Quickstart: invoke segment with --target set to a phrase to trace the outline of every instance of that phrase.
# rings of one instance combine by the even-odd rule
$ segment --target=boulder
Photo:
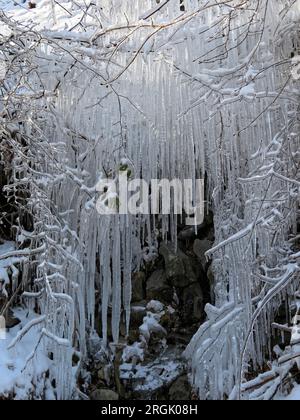
[[[136,302],[141,301],[145,298],[145,274],[142,272],[138,272],[133,274],[132,279],[132,302]]]
[[[183,229],[178,233],[178,240],[184,241],[188,241],[196,238],[197,234],[195,228],[196,227],[187,227]]]
[[[173,245],[168,243],[168,244],[164,243],[160,246],[159,252],[163,256],[165,264],[165,271],[167,280],[171,282],[172,285],[175,285],[179,283],[184,287],[183,281],[185,280],[185,267],[183,259],[180,251],[178,250],[175,252]]]
[[[163,302],[172,303],[173,293],[172,287],[168,284],[166,276],[164,270],[156,270],[147,281],[146,292],[148,300],[158,300]]]
[[[207,260],[205,254],[205,253],[213,247],[213,243],[210,241],[206,239],[200,240],[201,239],[197,239],[194,241],[193,250],[194,254],[195,254],[201,263],[202,266],[205,270],[205,268],[207,265]]]
[[[201,287],[199,283],[194,283],[183,290],[181,297],[182,313],[183,318],[184,322],[189,323],[200,322],[203,316],[204,306],[204,302],[203,293]]]
[[[109,386],[111,382],[112,376],[112,368],[111,364],[106,364],[108,365],[103,366],[98,370],[97,375],[98,379],[101,384],[101,386],[98,382],[98,387],[99,385],[102,387]]]
[[[119,395],[115,392],[109,389],[108,389],[102,388],[104,389],[98,389],[92,392],[91,395],[91,400],[98,401],[108,401],[119,400]]]
[[[28,8],[31,9],[35,9],[36,7],[36,3],[32,1],[29,1],[28,4]]]
[[[183,375],[176,379],[173,383],[170,388],[169,391],[169,399],[173,401],[186,401],[191,399],[191,387],[188,381],[187,375]]]
[[[183,241],[190,241],[196,238],[197,237],[213,236],[214,231],[213,228],[214,222],[213,213],[210,211],[205,213],[204,219],[203,223],[199,225],[195,228],[195,226],[187,226],[180,230],[178,234],[178,240]]]
[[[147,311],[158,314],[164,311],[164,305],[159,301],[155,300],[151,300],[147,305]]]
[[[127,338],[129,346],[130,345],[131,345],[138,341],[139,341],[140,335],[139,328],[131,329],[129,330],[129,334]]]
[[[143,324],[143,320],[147,313],[145,306],[133,305],[131,308],[130,328],[134,330],[134,329],[138,329],[141,324]]]
[[[173,313],[167,310],[166,310],[164,314],[162,315],[160,319],[160,323],[164,329],[168,332],[168,343],[169,341],[169,334],[175,326],[175,325],[177,318],[177,313],[175,310]]]
[[[5,326],[8,330],[9,329],[13,328],[22,322],[17,318],[15,317],[12,310],[10,309],[8,309],[5,314],[4,316],[5,320]],[[6,305],[6,301],[2,301],[2,303],[0,299],[0,310]]]
[[[98,369],[98,379],[103,382],[106,382],[106,376],[105,371],[103,366],[99,371]]]
[[[163,243],[160,248],[160,254],[163,256],[165,264],[165,272],[168,283],[177,288],[183,288],[197,281],[200,274],[199,270],[190,258],[179,249],[175,250],[173,245],[169,243]]]
[[[6,328],[10,329],[15,327],[16,325],[20,324],[21,321],[17,318],[16,318],[13,316],[8,316],[6,319]]]

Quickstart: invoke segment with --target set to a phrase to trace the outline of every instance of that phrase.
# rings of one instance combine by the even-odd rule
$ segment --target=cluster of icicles
[[[286,149],[296,153],[299,148],[299,140],[293,120],[297,108],[295,83],[291,80],[282,98],[275,99],[287,76],[288,64],[279,67],[269,65],[281,59],[281,54],[294,48],[292,37],[282,44],[290,19],[283,11],[288,2],[279,0],[270,2],[251,0],[248,7],[235,12],[229,4],[209,7],[186,22],[157,33],[144,46],[131,62],[147,30],[134,31],[115,53],[113,59],[97,62],[97,71],[111,79],[130,62],[128,70],[107,87],[86,67],[70,69],[60,86],[58,98],[51,111],[55,119],[44,132],[52,138],[53,144],[64,144],[64,153],[58,157],[69,169],[73,183],[65,176],[48,195],[58,207],[61,218],[77,235],[68,250],[80,264],[64,265],[66,284],[56,293],[68,293],[75,308],[73,336],[82,358],[86,353],[86,333],[100,327],[95,324],[95,310],[99,309],[101,314],[103,346],[108,344],[108,321],[111,325],[113,341],[118,343],[120,323],[124,321],[128,331],[130,322],[131,276],[157,248],[157,233],[176,242],[177,220],[175,216],[127,215],[100,216],[97,212],[95,186],[101,178],[114,178],[122,161],[126,161],[133,175],[148,182],[152,179],[194,179],[207,176],[208,195],[215,218],[216,249],[211,251],[215,281],[216,306],[207,306],[208,320],[198,331],[185,353],[191,363],[193,383],[201,398],[219,399],[226,395],[236,399],[242,364],[251,359],[256,366],[262,364],[273,314],[285,294],[294,292],[294,287],[289,284],[267,305],[257,319],[243,359],[243,348],[257,303],[266,293],[264,286],[253,274],[259,257],[264,257],[264,263],[274,268],[281,261],[276,248],[285,244],[289,233],[295,228],[297,199],[288,193],[290,187],[285,180],[269,175],[270,170],[279,171],[278,162],[285,157]],[[157,5],[157,1],[112,0],[103,6],[103,14],[111,25],[137,21],[144,12]],[[67,375],[59,380],[62,387],[70,376],[70,350],[61,349],[60,342],[55,342],[56,363],[61,363],[57,371]],[[155,22],[166,22],[181,15],[179,0],[170,2],[152,17]],[[184,0],[186,12],[197,11],[205,2],[193,0]],[[55,334],[72,336],[68,319],[65,315],[65,326],[59,325]],[[57,309],[47,301],[42,308],[49,314]],[[104,46],[113,42],[113,35],[108,34],[101,41]],[[278,221],[277,216],[282,219],[275,236],[270,226]],[[69,398],[73,390],[69,387],[65,389],[60,398]],[[278,199],[277,213],[272,213],[271,204]],[[226,55],[221,42],[224,37],[228,37]],[[49,73],[47,83],[57,83]],[[281,16],[286,24],[281,32]],[[262,22],[265,18],[265,29],[261,35]],[[59,294],[55,305],[62,305]],[[234,234],[236,240],[224,242]],[[89,57],[96,56],[91,46]],[[100,299],[96,301],[96,291],[100,293]],[[245,37],[248,24],[251,32]],[[258,8],[253,20],[251,13]],[[256,175],[264,177],[253,180]]]

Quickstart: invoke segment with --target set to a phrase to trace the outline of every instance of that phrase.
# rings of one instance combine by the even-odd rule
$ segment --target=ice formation
[[[87,335],[95,329],[95,304],[101,305],[103,344],[107,345],[109,317],[114,343],[118,343],[120,323],[124,319],[128,330],[130,320],[131,274],[143,264],[145,246],[151,251],[157,247],[157,232],[176,243],[177,221],[173,214],[160,217],[121,215],[99,216],[95,205],[99,195],[99,181],[115,178],[121,169],[150,183],[150,179],[207,179],[207,198],[214,213],[216,245],[206,256],[213,259],[216,305],[206,307],[207,321],[194,336],[185,353],[192,366],[193,383],[201,399],[241,398],[241,382],[248,361],[261,366],[265,349],[270,347],[271,327],[276,311],[284,299],[291,300],[298,287],[300,257],[294,256],[289,235],[295,232],[299,202],[299,82],[291,76],[291,54],[297,50],[299,16],[298,1],[237,0],[222,2],[195,0],[174,1],[138,0],[98,1],[94,3],[81,21],[77,19],[64,30],[57,24],[46,28],[32,29],[11,20],[8,14],[0,14],[12,39],[5,38],[6,46],[19,58],[11,62],[2,92],[1,113],[2,153],[4,144],[11,152],[12,183],[6,189],[12,195],[26,187],[30,193],[26,205],[32,215],[33,231],[25,232],[19,219],[18,233],[30,241],[30,248],[24,254],[23,279],[26,299],[39,302],[41,331],[40,339],[54,356],[52,375],[57,384],[57,399],[69,398],[74,391],[72,376],[72,352],[75,347],[85,360]],[[32,269],[28,262],[36,264],[35,281],[26,281]],[[95,302],[96,289],[101,294],[100,304]],[[24,205],[24,197],[20,193],[19,204]],[[29,70],[22,73],[20,63]]]

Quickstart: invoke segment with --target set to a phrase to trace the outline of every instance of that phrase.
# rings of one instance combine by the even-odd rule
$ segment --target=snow
[[[167,333],[165,329],[159,324],[159,319],[149,312],[145,318],[144,317],[144,322],[139,329],[141,334],[145,339],[147,343],[150,339],[151,333],[157,333],[161,332],[162,334],[167,335]]]
[[[293,389],[291,393],[285,398],[287,401],[295,401],[299,400],[300,402],[300,385],[296,385]]]
[[[1,255],[14,250],[15,248],[14,242],[11,242],[7,241],[0,245],[0,255]]]
[[[5,296],[7,296],[6,286],[9,284],[10,280],[8,271],[11,270],[12,272],[12,276],[14,279],[18,277],[19,271],[16,267],[16,265],[24,261],[24,257],[10,256],[4,259],[5,255],[13,255],[13,251],[15,251],[15,244],[12,242],[6,242],[0,245],[0,256],[2,259],[0,257],[0,292]]]
[[[145,13],[142,15],[140,17],[141,20],[145,20],[150,18],[151,17],[158,11],[167,5],[167,3],[171,0],[163,0],[162,3],[157,4],[157,5],[150,10]]]
[[[35,0],[36,8],[28,9],[27,2],[23,3],[22,0],[0,0],[0,9],[3,9],[9,16],[13,16],[13,18],[27,26],[31,26],[36,30],[41,30],[50,29],[53,31],[67,30],[72,28],[77,25],[81,18],[81,14],[79,12],[71,15],[72,5],[68,0],[63,0],[56,3],[53,10],[53,2],[50,0]],[[84,5],[83,1],[79,0],[78,5]]]
[[[14,310],[14,316],[19,319],[21,323],[7,332],[5,340],[0,340],[0,395],[6,396],[13,395],[15,399],[27,399],[36,392],[36,387],[39,382],[44,383],[44,387],[47,388],[47,384],[44,376],[50,366],[51,361],[45,356],[42,343],[37,350],[33,360],[26,365],[27,358],[31,354],[33,347],[38,342],[41,328],[32,328],[12,350],[6,350],[10,343],[14,340],[21,329],[26,326],[28,322],[33,321],[37,316],[31,311],[20,308]],[[48,384],[49,389],[48,392],[53,395],[53,391]]]
[[[164,308],[164,305],[160,302],[156,300],[150,300],[152,301],[148,302],[146,309],[151,312],[158,313],[159,313],[163,312]]]
[[[243,87],[240,91],[240,95],[243,96],[251,96],[255,94],[255,85],[254,83],[250,83],[249,85]]]
[[[123,352],[123,353],[122,357],[124,362],[128,362],[134,360],[137,362],[138,361],[143,361],[144,359],[144,350],[143,346],[139,343],[135,342],[134,344],[130,346],[126,346]]]
[[[173,360],[171,360],[167,357],[163,357],[149,365],[138,364],[133,369],[132,364],[123,363],[120,367],[120,378],[125,381],[127,381],[132,384],[135,391],[141,393],[145,397],[149,396],[154,392],[163,387],[167,387],[168,386],[183,373],[184,369],[182,362],[176,360],[173,355]]]

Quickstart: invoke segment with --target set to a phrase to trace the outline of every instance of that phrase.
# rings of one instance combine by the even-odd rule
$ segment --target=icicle
[[[121,295],[122,291],[121,284],[121,274],[120,239],[120,226],[119,221],[113,225],[113,238],[112,263],[113,271],[112,294],[112,333],[114,342],[118,344],[119,338],[119,329],[121,313]]]

